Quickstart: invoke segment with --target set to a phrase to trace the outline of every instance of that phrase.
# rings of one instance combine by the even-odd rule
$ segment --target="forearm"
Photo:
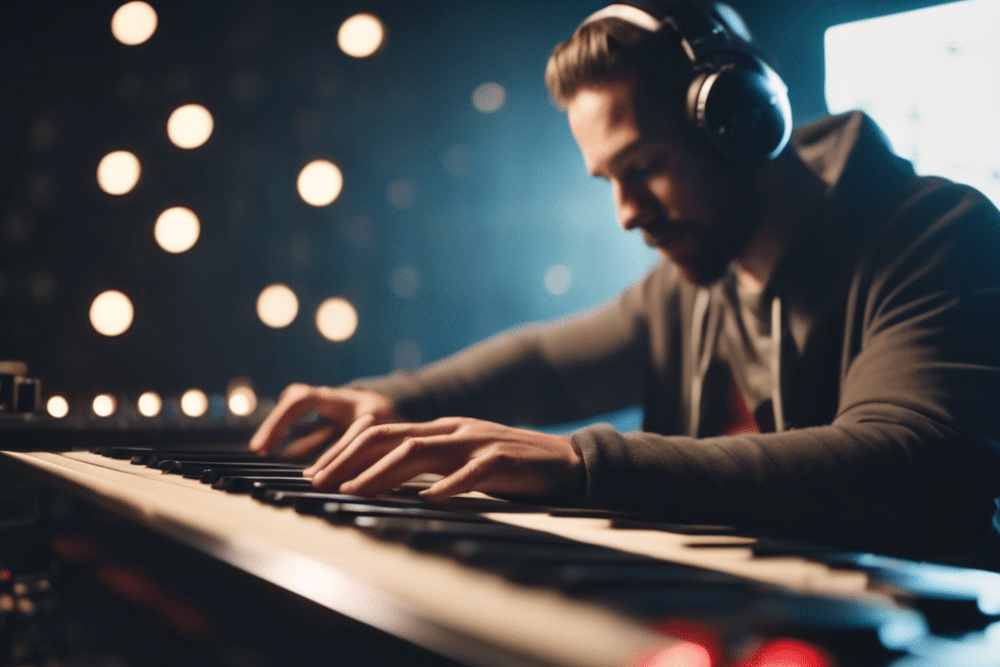
[[[885,422],[822,426],[779,433],[699,439],[643,433],[621,434],[604,425],[576,431],[572,439],[583,455],[586,471],[588,504],[632,511],[650,512],[677,521],[733,525],[748,531],[886,552],[925,554],[957,553],[974,548],[986,533],[1000,470],[995,454],[973,437],[943,432],[923,422],[916,426]]]

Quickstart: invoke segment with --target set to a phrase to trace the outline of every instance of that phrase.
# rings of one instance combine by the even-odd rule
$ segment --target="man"
[[[607,8],[589,19],[551,56],[545,80],[555,100],[564,110],[589,172],[610,182],[620,224],[659,250],[664,261],[614,301],[571,319],[506,333],[418,371],[365,380],[344,388],[289,386],[250,443],[254,450],[267,453],[280,447],[293,423],[313,409],[326,419],[291,446],[301,453],[331,445],[306,472],[318,489],[376,495],[427,471],[444,476],[422,493],[431,500],[470,490],[653,513],[673,520],[732,524],[746,530],[905,555],[961,554],[980,545],[989,532],[993,501],[1000,491],[1000,424],[992,409],[1000,377],[1000,347],[993,329],[1000,306],[1000,214],[980,193],[941,179],[915,177],[910,165],[892,154],[873,122],[857,113],[801,128],[787,145],[787,104],[771,70],[758,60],[741,23],[725,6],[632,2]],[[643,431],[626,435],[600,424],[561,436],[512,426],[566,422],[641,403],[645,407]],[[736,108],[716,112],[712,96],[733,103]]]

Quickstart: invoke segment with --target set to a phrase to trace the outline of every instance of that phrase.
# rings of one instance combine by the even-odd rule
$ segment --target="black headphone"
[[[686,104],[688,121],[725,157],[737,163],[759,163],[775,158],[783,149],[791,136],[792,120],[786,86],[779,76],[753,49],[749,33],[738,14],[727,5],[715,2],[697,3],[684,0],[624,0],[591,14],[581,25],[605,18],[618,18],[651,32],[671,29],[679,39],[681,47],[691,62],[694,76],[688,87]]]

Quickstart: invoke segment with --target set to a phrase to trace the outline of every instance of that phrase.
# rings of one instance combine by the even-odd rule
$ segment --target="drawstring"
[[[772,402],[775,430],[779,433],[785,429],[781,385],[781,368],[782,336],[782,306],[779,296],[774,296],[771,303],[771,341],[772,347],[771,370]]]
[[[689,416],[689,434],[697,438],[700,419],[701,403],[704,379],[711,361],[718,330],[718,317],[711,323],[706,322],[710,297],[709,289],[703,288],[698,291],[695,302],[692,323],[692,339],[694,347],[695,372],[692,379],[691,398],[691,408]]]
[[[691,404],[688,433],[695,438],[698,434],[704,380],[712,359],[721,318],[717,317],[709,321],[708,316],[710,296],[708,289],[702,288],[697,293],[694,305],[692,323],[693,357],[696,363],[691,385]],[[782,305],[779,297],[775,296],[771,303],[771,333],[772,351],[770,369],[772,391],[771,395],[775,429],[778,433],[785,429],[781,384],[782,319]]]

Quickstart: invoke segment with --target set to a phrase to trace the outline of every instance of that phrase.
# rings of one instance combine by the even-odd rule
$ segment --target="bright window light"
[[[1000,205],[1000,113],[996,112],[1000,101],[1000,41],[995,38],[1000,21],[1000,3],[995,0],[968,0],[836,26],[825,32],[827,108],[833,113],[854,109],[864,110],[881,126],[898,154],[912,162],[919,173],[940,175],[976,187]]]

